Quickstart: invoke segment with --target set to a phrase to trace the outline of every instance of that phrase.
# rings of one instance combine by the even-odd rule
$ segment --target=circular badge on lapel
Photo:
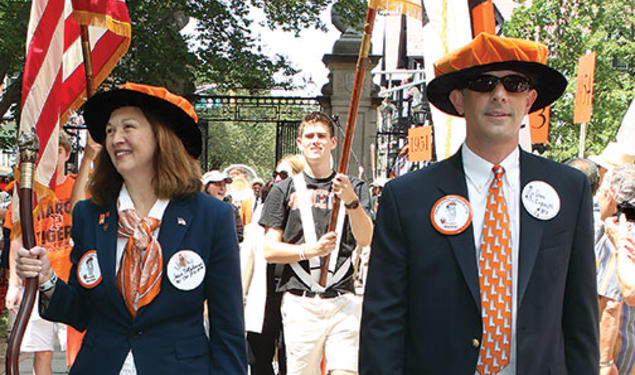
[[[167,272],[168,278],[173,286],[180,290],[188,291],[196,288],[203,282],[206,271],[206,267],[204,262],[200,255],[191,250],[180,250],[171,257],[167,266]]]
[[[102,277],[98,261],[96,250],[90,250],[83,255],[78,264],[77,269],[77,278],[80,285],[87,289],[91,289],[97,286],[102,281]]]
[[[472,213],[471,206],[468,201],[464,197],[457,195],[448,195],[439,199],[432,208],[431,213],[431,222],[436,230],[443,234],[450,235],[455,235],[461,233],[470,225],[472,218]]]
[[[549,184],[543,181],[536,180],[530,182],[523,188],[521,196],[524,207],[531,215],[540,220],[549,220],[555,217],[558,213],[560,209],[560,199],[556,190]]]

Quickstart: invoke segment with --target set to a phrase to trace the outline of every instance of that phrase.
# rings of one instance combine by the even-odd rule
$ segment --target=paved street
[[[68,374],[66,367],[66,356],[65,352],[55,351],[53,359],[53,375],[57,375]],[[23,355],[19,367],[20,371],[20,375],[32,375],[33,355],[28,353]],[[0,374],[5,374],[5,365],[3,362],[2,367]]]

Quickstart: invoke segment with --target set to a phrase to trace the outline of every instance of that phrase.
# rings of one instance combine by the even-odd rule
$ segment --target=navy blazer
[[[455,194],[468,198],[460,151],[450,158],[425,169],[410,173],[387,184],[382,194],[374,235],[363,309],[360,348],[360,374],[365,375],[437,374],[474,375],[482,333],[479,282],[472,224],[459,235],[443,235],[432,227],[430,215],[434,203],[443,196]],[[517,375],[597,375],[599,360],[598,331],[598,311],[594,257],[591,194],[585,176],[572,168],[520,151],[520,188],[535,180],[542,180],[554,187],[561,199],[561,209],[553,219],[544,221],[534,218],[520,204],[520,238],[517,303]]]
[[[70,374],[118,374],[128,352],[132,350],[138,374],[219,374],[247,374],[247,366],[239,261],[239,252],[231,206],[202,193],[197,193],[184,198],[171,201],[165,210],[158,238],[162,248],[164,265],[160,292],[152,302],[139,310],[135,319],[131,318],[116,284],[115,270],[118,214],[115,203],[107,208],[100,208],[91,201],[79,202],[74,210],[72,236],[74,247],[71,255],[72,267],[68,284],[59,280],[48,306],[41,305],[41,314],[46,319],[66,323],[81,331],[87,330],[81,349]],[[183,291],[174,287],[167,277],[167,264],[173,254],[184,249],[195,251],[203,260],[206,266],[204,282],[193,290]],[[82,288],[77,279],[77,264],[83,254],[96,249],[102,276],[102,282],[92,289]],[[208,299],[210,326],[210,339],[206,336],[203,323],[203,302]]]

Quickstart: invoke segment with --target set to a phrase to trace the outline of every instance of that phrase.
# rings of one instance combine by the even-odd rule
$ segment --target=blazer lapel
[[[463,274],[464,278],[473,297],[478,311],[480,311],[480,293],[477,266],[476,251],[474,243],[474,238],[473,227],[471,224],[466,230],[456,235],[450,235],[446,236],[451,246],[458,264]],[[444,170],[444,174],[440,179],[439,187],[441,191],[447,195],[453,194],[468,198],[467,187],[462,162],[460,148],[448,161],[451,167]]]
[[[174,253],[182,249],[180,245],[186,232],[191,225],[193,218],[193,211],[188,203],[191,201],[182,199],[180,200],[172,200],[168,205],[164,213],[160,228],[160,231],[158,240],[161,245],[164,264],[164,273],[166,270],[167,262]]]
[[[534,267],[540,243],[541,243],[544,226],[544,221],[535,218],[527,212],[522,201],[522,189],[530,182],[534,180],[544,180],[544,175],[539,174],[541,170],[537,160],[531,157],[525,152],[521,150],[520,165],[520,178],[521,182],[520,187],[520,233],[519,254],[518,277],[518,306],[520,306],[528,284],[529,279]]]
[[[117,286],[116,271],[117,238],[118,224],[118,217],[116,205],[111,205],[107,210],[108,217],[105,218],[104,224],[99,224],[96,236],[96,243],[98,258],[102,274],[102,281],[107,290],[114,302],[114,306],[121,310],[121,313],[129,316],[122,297]]]

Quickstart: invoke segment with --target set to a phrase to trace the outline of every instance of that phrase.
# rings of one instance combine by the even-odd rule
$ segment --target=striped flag
[[[27,34],[25,67],[23,75],[22,104],[19,133],[21,134],[35,128],[39,139],[40,149],[36,166],[34,188],[38,195],[46,194],[46,187],[54,185],[55,170],[57,165],[58,141],[60,126],[64,124],[71,112],[81,106],[86,97],[86,82],[80,35],[80,24],[88,25],[90,40],[94,81],[93,86],[97,87],[106,78],[129,47],[131,34],[131,27],[125,0],[60,0],[33,0]],[[19,212],[16,195],[14,202],[13,217],[14,225],[19,219]]]

